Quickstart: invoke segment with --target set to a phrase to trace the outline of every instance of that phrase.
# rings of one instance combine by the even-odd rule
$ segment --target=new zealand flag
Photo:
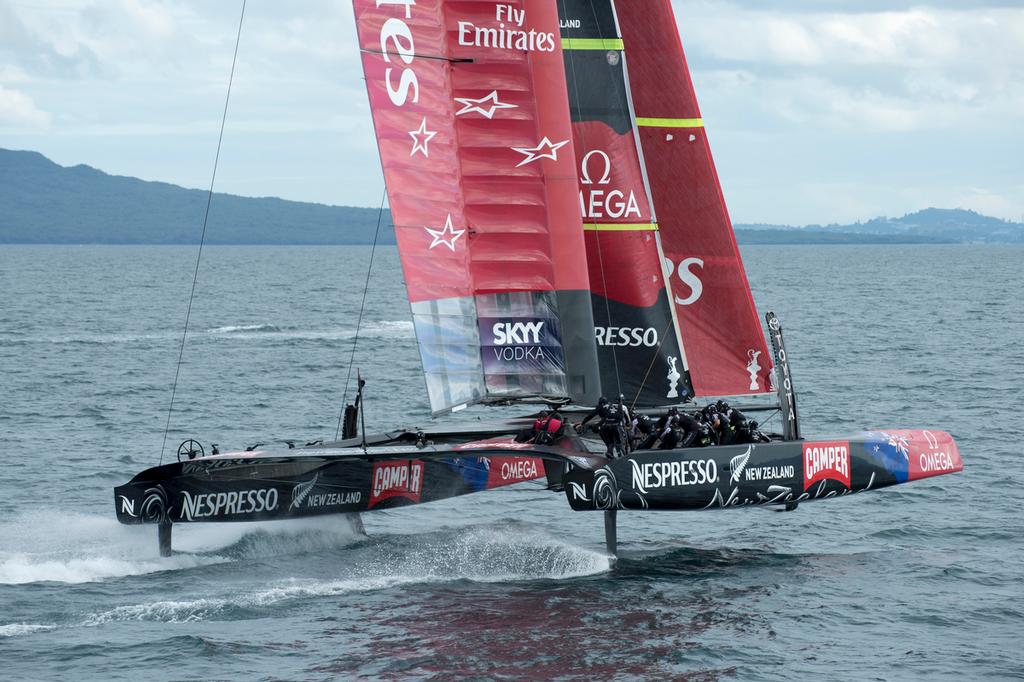
[[[903,483],[908,480],[909,470],[909,442],[904,436],[893,435],[883,432],[869,432],[864,435],[867,439],[863,447],[868,454],[877,463],[882,466],[895,477],[898,483]]]
[[[454,471],[461,473],[465,484],[472,490],[478,492],[486,489],[489,476],[490,460],[485,457],[457,457],[445,459],[445,463]]]

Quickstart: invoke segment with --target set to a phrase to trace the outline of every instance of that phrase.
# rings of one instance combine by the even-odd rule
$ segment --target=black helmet
[[[752,420],[747,423],[751,431],[752,430],[757,430],[759,426],[758,422],[754,420]]]
[[[601,396],[598,401],[598,406],[608,405],[609,401],[605,396]]]
[[[716,403],[716,408],[720,411],[726,411],[729,407],[728,403],[723,400],[718,400]]]
[[[542,410],[539,414],[539,418],[543,419],[548,417],[550,413],[546,410]]]
[[[668,411],[668,415],[672,416],[676,416],[680,413],[677,407],[670,407]]]

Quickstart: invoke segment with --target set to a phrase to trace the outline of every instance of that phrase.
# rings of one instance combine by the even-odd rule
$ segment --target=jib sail
[[[692,396],[684,355],[663,270],[657,218],[647,185],[643,161],[629,93],[628,50],[624,52],[611,0],[558,0],[579,182],[579,200],[584,226],[602,383],[605,395],[623,394],[629,404],[644,407],[678,402]]]
[[[652,195],[658,211],[658,222],[677,314],[688,358],[691,379],[697,396],[734,395],[770,392],[769,378],[772,365],[728,214],[682,47],[670,0],[618,0],[616,9],[630,68],[629,81]]]
[[[599,384],[584,241],[578,205],[574,156],[556,8],[546,0],[512,0],[500,3],[459,0],[354,0],[364,73],[431,406],[436,413],[483,401],[531,397],[572,398],[585,403],[596,400]]]

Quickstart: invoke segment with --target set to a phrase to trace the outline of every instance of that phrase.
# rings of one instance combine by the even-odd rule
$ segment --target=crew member
[[[677,408],[670,408],[665,425],[662,430],[660,449],[672,449],[676,447],[686,448],[706,444],[707,436],[707,428],[692,416],[686,413],[679,412]]]
[[[743,427],[737,430],[737,437],[736,442],[743,444],[752,443],[771,442],[770,438],[759,430],[759,425],[757,421],[751,420],[744,423]]]
[[[524,429],[519,432],[515,438],[516,442],[533,443],[539,443],[538,438],[547,433],[550,421],[550,413],[543,409],[538,415],[531,428]]]
[[[598,401],[596,408],[582,422],[576,429],[582,433],[587,423],[596,417],[600,418],[598,425],[598,431],[607,448],[606,454],[610,459],[625,455],[627,444],[626,424],[628,423],[628,412],[621,403],[613,403],[603,396]]]
[[[706,406],[701,412],[700,417],[701,421],[707,428],[710,439],[712,445],[722,445],[723,429],[724,420],[717,410],[714,404]]]
[[[648,414],[638,413],[633,420],[633,450],[651,449],[658,438],[658,432],[655,428],[655,422]]]
[[[564,419],[560,413],[556,410],[550,414],[546,413],[546,420],[542,423],[537,431],[533,442],[539,445],[550,445],[555,443],[561,435]],[[535,424],[535,430],[538,425]]]

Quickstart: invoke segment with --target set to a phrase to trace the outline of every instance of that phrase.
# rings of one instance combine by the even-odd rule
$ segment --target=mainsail
[[[768,393],[771,362],[730,221],[682,47],[670,0],[617,0],[618,21],[629,62],[629,80],[652,197],[657,208],[662,243],[694,390],[698,396]]]
[[[607,394],[623,394],[630,405],[644,407],[680,402],[693,395],[664,272],[655,207],[651,201],[630,96],[627,63],[611,0],[558,0],[575,147],[580,181],[579,198],[586,236],[587,255],[603,391]]]
[[[437,413],[478,402],[540,396],[594,403],[600,390],[587,269],[556,8],[549,0],[511,0],[501,3],[460,0],[353,0],[366,80],[393,219],[432,410]]]

